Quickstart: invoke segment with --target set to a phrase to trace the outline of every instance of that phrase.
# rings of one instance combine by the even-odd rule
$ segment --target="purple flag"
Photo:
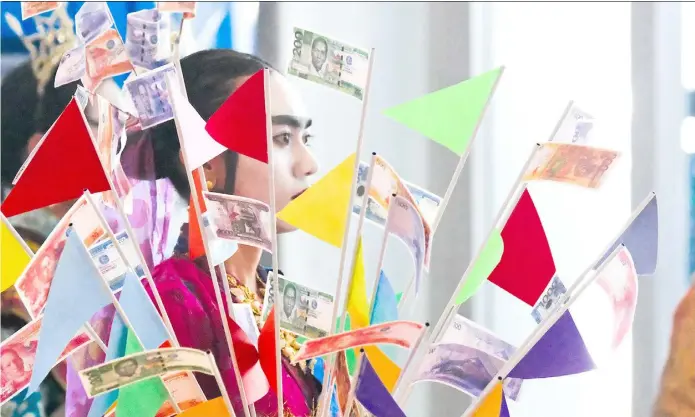
[[[358,378],[355,389],[355,398],[375,417],[406,417],[405,413],[402,411],[376,373],[365,355],[363,355]]]
[[[657,262],[658,244],[658,206],[655,194],[653,197],[627,228],[623,234],[619,237],[599,262],[596,267],[602,264],[620,244],[624,244],[632,256],[637,274],[640,275],[652,275],[655,271]]]
[[[582,373],[596,368],[594,363],[572,318],[569,311],[566,311],[538,341],[506,377],[512,378],[531,379],[557,377]]]
[[[506,401],[506,399],[504,395],[502,397],[501,408],[499,417],[510,417],[510,415]]]

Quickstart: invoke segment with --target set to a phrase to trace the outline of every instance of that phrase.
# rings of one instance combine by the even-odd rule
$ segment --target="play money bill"
[[[278,314],[281,328],[311,339],[323,337],[329,334],[333,307],[333,296],[291,281],[279,275],[278,280],[278,292],[280,296],[280,309]],[[275,290],[271,272],[267,281],[262,318],[265,322],[274,304],[274,298]]]
[[[561,280],[556,276],[554,276],[543,294],[531,312],[533,319],[539,324],[553,312],[557,307],[561,298],[567,291]]]
[[[415,286],[416,294],[419,290],[422,273],[425,263],[426,252],[428,249],[427,237],[425,233],[424,225],[421,217],[415,206],[405,198],[398,195],[391,200],[389,211],[385,228],[386,232],[396,235],[409,249],[413,258],[415,266]]]
[[[54,86],[57,87],[79,80],[85,75],[86,69],[86,64],[85,49],[84,45],[79,45],[74,48],[67,51],[60,60],[56,73]]]
[[[562,143],[571,143],[580,145],[588,143],[591,139],[591,134],[594,128],[595,120],[593,116],[579,108],[573,101],[568,106],[565,113],[551,142]]]
[[[270,238],[270,210],[269,206],[259,201],[232,195],[204,192],[206,204],[212,225],[218,238],[233,240],[239,243],[258,247],[271,253],[272,249]]]
[[[482,392],[502,367],[505,361],[481,351],[464,345],[446,343],[448,344],[438,344],[430,347],[417,374],[410,384],[427,381],[440,383],[454,388],[475,397],[479,397]]]
[[[613,166],[620,155],[617,151],[573,144],[548,142],[541,145],[534,154],[532,162],[523,177],[523,181],[547,180],[568,183],[589,188],[599,188],[606,173]]]
[[[59,2],[45,1],[21,1],[21,12],[22,20],[35,16],[48,11],[56,9],[59,5]]]
[[[107,238],[89,248],[89,254],[97,266],[100,272],[109,284],[112,291],[117,291],[121,289],[128,270],[124,261],[119,255],[118,251],[111,239]],[[145,278],[145,273],[143,267],[139,263],[139,258],[133,243],[125,231],[115,235],[118,241],[125,254],[129,264],[134,267],[138,278]]]
[[[113,18],[106,2],[85,2],[78,11],[75,16],[75,26],[77,35],[83,44],[87,44],[113,26],[114,22]]]
[[[472,348],[498,359],[505,361],[509,359],[516,350],[516,348],[503,340],[493,333],[461,315],[457,315],[452,323],[444,333],[439,343],[444,344],[457,344]],[[513,400],[518,400],[519,394],[521,388],[522,380],[511,378],[504,381],[504,390],[506,395]]]
[[[127,29],[125,42],[127,53],[134,65],[151,70],[167,63],[171,55],[171,32],[169,15],[160,13],[158,9],[148,9],[132,13],[127,14]]]
[[[0,404],[3,404],[27,387],[30,381],[39,340],[42,316],[28,323],[18,331],[1,343],[0,348],[0,358],[2,365],[2,378],[0,378]],[[90,337],[81,329],[78,333],[68,344],[58,359],[57,364],[73,352],[91,342]]]
[[[163,2],[157,2],[157,8],[162,12],[166,12],[183,13],[183,18],[188,19],[195,17],[196,10],[196,6],[197,2],[186,2],[167,1]]]
[[[135,108],[143,130],[167,121],[173,119],[173,111],[166,85],[165,76],[167,71],[175,71],[174,65],[168,64],[127,81],[125,85]]]
[[[351,46],[336,40],[299,28],[295,27],[293,31],[292,50],[292,59],[289,64],[287,73],[316,83],[334,88],[362,100],[366,85],[369,62],[369,54],[366,50]]]
[[[213,375],[208,355],[204,352],[199,350],[186,348],[165,348],[142,352],[113,360],[97,366],[80,371],[79,375],[86,392],[90,398],[103,393],[137,382],[154,377],[160,376],[166,373],[178,371],[189,371],[200,372]]]
[[[99,84],[104,80],[111,77],[129,72],[133,70],[132,64],[129,59],[127,52],[118,32],[114,29],[109,29],[86,45],[85,49],[86,63],[86,74],[82,78],[83,84],[90,92],[94,92]]]
[[[410,321],[399,320],[380,324],[316,339],[306,341],[297,354],[294,359],[295,363],[303,360],[321,356],[357,347],[376,344],[390,344],[406,348],[410,348],[416,343],[424,328],[422,324]]]

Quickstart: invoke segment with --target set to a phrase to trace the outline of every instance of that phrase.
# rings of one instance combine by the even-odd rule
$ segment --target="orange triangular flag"
[[[474,412],[472,417],[499,417],[502,405],[503,395],[503,387],[502,382],[498,382],[490,393],[482,401]]]
[[[219,417],[225,417],[230,416],[222,397],[218,397],[214,399],[204,402],[182,412],[178,417],[208,417],[212,416]]]
[[[189,208],[188,212],[189,216],[189,231],[188,229],[189,238],[188,242],[189,246],[189,256],[191,259],[195,259],[201,256],[205,255],[205,251],[199,225],[198,218],[195,211],[193,200],[193,195],[197,196],[200,208],[202,213],[205,213],[206,209],[205,201],[202,192],[202,181],[199,170],[193,170],[193,178],[196,189],[191,191],[191,198],[189,201]]]

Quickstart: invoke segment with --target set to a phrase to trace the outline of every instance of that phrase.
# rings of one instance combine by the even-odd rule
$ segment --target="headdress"
[[[32,70],[37,81],[37,94],[42,95],[46,85],[50,80],[55,69],[65,53],[77,45],[77,38],[74,32],[74,22],[68,15],[65,6],[61,6],[43,16],[39,15],[33,17],[36,25],[36,33],[29,35],[24,34],[19,20],[9,13],[5,13],[5,20],[10,28],[22,42],[30,53]]]

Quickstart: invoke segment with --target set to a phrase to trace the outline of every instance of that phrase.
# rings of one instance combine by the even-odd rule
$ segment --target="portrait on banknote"
[[[289,284],[285,286],[283,293],[283,305],[284,319],[289,321],[293,320],[296,316],[295,308],[297,299],[297,289],[293,284]]]

